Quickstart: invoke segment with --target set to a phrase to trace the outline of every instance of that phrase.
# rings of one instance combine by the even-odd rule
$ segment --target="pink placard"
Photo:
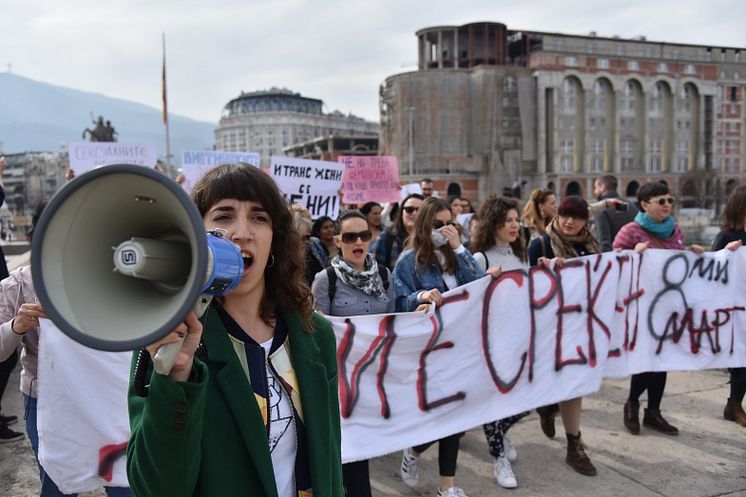
[[[346,165],[342,181],[343,201],[347,204],[362,204],[373,201],[378,202],[399,202],[399,179],[397,158],[393,156],[340,156],[337,161]]]

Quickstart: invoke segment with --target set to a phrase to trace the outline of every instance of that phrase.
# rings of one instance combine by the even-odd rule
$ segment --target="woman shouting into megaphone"
[[[254,166],[236,164],[214,167],[197,182],[192,193],[207,229],[224,229],[227,238],[240,246],[245,268],[240,284],[225,296],[216,299],[200,321],[193,313],[166,338],[147,348],[153,357],[160,346],[185,338],[171,372],[166,376],[148,370],[148,395],[142,398],[131,387],[129,401],[132,434],[127,453],[128,479],[136,494],[141,497],[250,495],[255,496],[342,496],[339,420],[335,337],[327,321],[312,312],[311,292],[304,281],[301,239],[293,227],[287,204],[272,179]]]

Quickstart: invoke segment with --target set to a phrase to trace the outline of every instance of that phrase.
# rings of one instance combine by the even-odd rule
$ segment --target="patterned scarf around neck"
[[[588,227],[587,223],[576,236],[569,236],[562,233],[559,223],[559,216],[557,216],[546,226],[546,231],[549,236],[553,252],[557,257],[570,258],[579,257],[573,245],[583,245],[589,253],[601,253],[601,247],[592,235]]]
[[[379,298],[385,294],[385,290],[379,273],[377,261],[369,254],[366,256],[365,267],[367,268],[363,273],[357,270],[339,255],[335,256],[331,261],[331,265],[342,282],[348,286],[360,290],[366,294]]]

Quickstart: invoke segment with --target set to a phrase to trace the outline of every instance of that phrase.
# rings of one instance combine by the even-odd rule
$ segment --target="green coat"
[[[204,319],[203,341],[207,349],[207,359],[194,361],[197,377],[196,382],[176,382],[155,373],[151,376],[149,397],[138,397],[130,386],[129,409],[132,434],[127,451],[127,472],[131,488],[138,497],[241,497],[277,497],[275,480],[266,432],[259,407],[220,318],[211,308]],[[298,314],[284,315],[295,369],[300,388],[314,497],[342,497],[339,411],[337,381],[336,342],[329,324],[318,315],[313,315],[315,332],[310,334],[302,330]]]

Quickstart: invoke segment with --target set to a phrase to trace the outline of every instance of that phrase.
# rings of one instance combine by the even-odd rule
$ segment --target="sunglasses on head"
[[[454,223],[450,221],[446,222],[448,223],[444,223],[444,222],[439,220],[435,220],[433,227],[437,230],[438,229],[442,228],[447,225],[454,225]]]
[[[654,202],[651,201],[651,203],[657,203],[661,206],[663,206],[667,203],[670,205],[674,204],[675,199],[672,197],[663,197]]]
[[[372,233],[369,229],[361,232],[351,232],[343,233],[340,235],[343,243],[347,244],[351,244],[355,242],[359,237],[362,242],[369,242],[372,238]]]
[[[418,211],[419,209],[419,207],[410,206],[406,206],[402,209],[408,214],[412,214]]]

